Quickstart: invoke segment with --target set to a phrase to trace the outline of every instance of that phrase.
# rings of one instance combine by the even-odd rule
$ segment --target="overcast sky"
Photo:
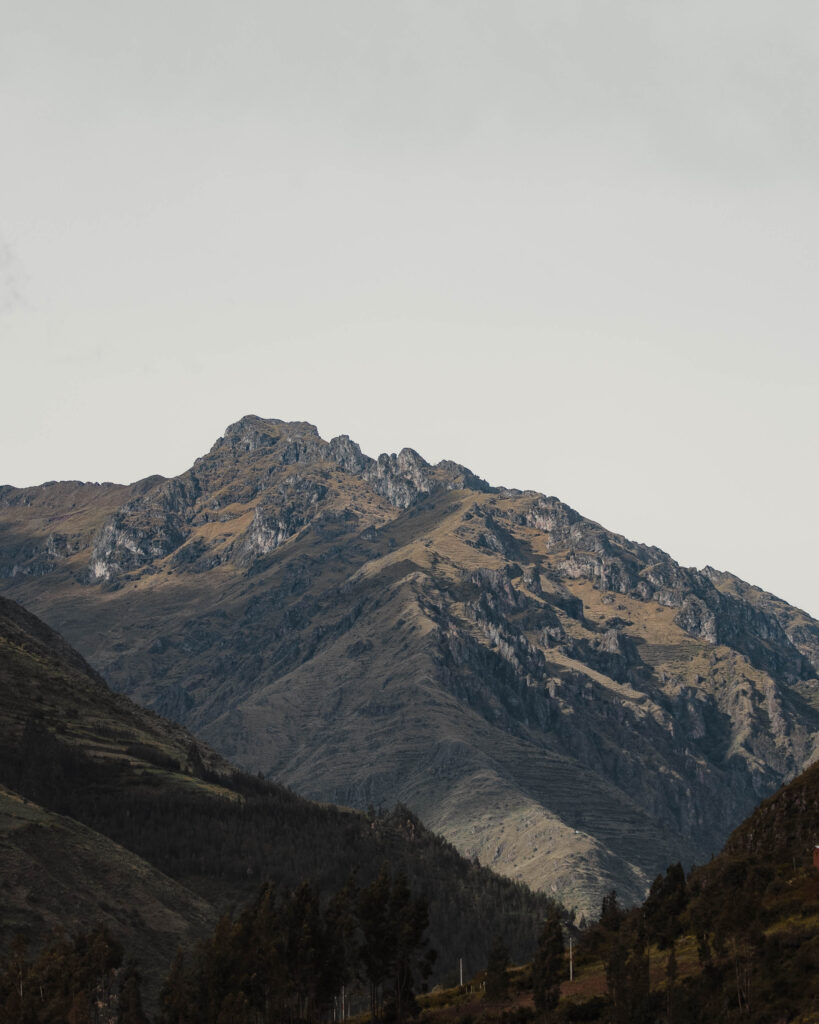
[[[129,481],[153,473],[178,474],[244,413],[312,421],[326,438],[348,432],[370,455],[411,445],[428,459],[454,458],[495,483],[552,493],[607,527],[664,548],[684,564],[725,568],[819,615],[817,548],[817,328],[819,317],[819,4],[746,0],[402,0],[191,0],[0,0],[0,342],[2,358],[0,481],[20,486],[61,478]]]

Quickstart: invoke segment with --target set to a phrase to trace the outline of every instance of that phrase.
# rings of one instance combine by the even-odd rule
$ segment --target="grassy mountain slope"
[[[803,613],[724,574],[682,568],[663,552],[611,534],[552,497],[491,487],[453,462],[430,466],[409,449],[371,461],[345,436],[325,443],[310,425],[245,417],[176,480],[153,479],[114,492],[113,485],[56,485],[0,492],[0,562],[3,588],[61,630],[117,689],[175,719],[246,768],[286,782],[308,796],[366,807],[403,801],[468,855],[589,911],[612,885],[628,898],[640,899],[653,875],[671,860],[705,860],[755,804],[814,758],[819,730],[816,623]]]

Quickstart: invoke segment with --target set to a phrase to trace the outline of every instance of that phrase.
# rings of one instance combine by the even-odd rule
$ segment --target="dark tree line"
[[[436,955],[427,942],[428,913],[426,900],[412,893],[403,874],[392,874],[384,867],[370,885],[359,887],[353,879],[323,903],[309,883],[279,895],[270,883],[236,916],[224,914],[213,932],[190,954],[179,953],[170,968],[160,995],[159,1024],[318,1024],[368,1009],[373,1020],[400,1023],[417,1015],[416,993],[425,988]],[[0,1024],[149,1024],[143,1011],[139,974],[132,965],[123,967],[123,949],[102,924],[72,940],[58,936],[36,956],[29,956],[25,941],[18,938],[0,966]]]
[[[0,745],[0,783],[47,808],[73,818],[114,840],[207,898],[237,904],[251,897],[261,883],[271,879],[282,889],[293,889],[307,879],[323,898],[341,889],[354,870],[363,886],[373,881],[385,861],[404,874],[411,889],[428,895],[431,942],[447,956],[436,968],[436,980],[450,980],[459,955],[473,973],[485,964],[491,936],[500,934],[514,959],[521,963],[533,954],[538,924],[549,907],[549,900],[462,858],[448,843],[428,832],[407,808],[398,807],[385,814],[364,815],[312,804],[279,785],[241,772],[222,777],[206,771],[193,748],[187,757],[193,772],[227,792],[222,798],[181,783],[158,751],[145,758],[147,743],[131,750],[152,764],[148,768],[112,756],[101,762],[45,729],[34,717],[29,719],[21,742]]]
[[[90,932],[82,933],[73,940],[56,935],[37,956],[30,956],[24,939],[16,939],[0,968],[0,1024],[134,1024],[149,1024],[142,1010],[139,975],[133,966],[123,966],[123,949],[102,924]]]
[[[271,885],[264,885],[255,900],[234,919],[224,915],[214,932],[188,960],[180,953],[172,967],[161,995],[160,1024],[292,1024],[346,1018],[357,996],[359,1012],[366,1005],[374,1020],[403,1021],[417,1014],[416,991],[425,986],[435,955],[425,939],[428,921],[426,901],[412,894],[403,875],[382,870],[371,884],[360,889],[351,880],[323,906],[314,890],[307,884],[279,897]]]

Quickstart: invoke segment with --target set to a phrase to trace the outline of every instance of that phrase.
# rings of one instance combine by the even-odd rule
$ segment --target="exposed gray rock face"
[[[332,439],[329,445],[330,457],[346,472],[364,478],[365,473],[371,473],[375,465],[374,460],[362,454],[359,445],[350,439],[349,435],[341,435]]]
[[[812,634],[809,624],[795,627],[794,638],[790,637],[772,609],[754,605],[717,588],[713,582],[718,576],[713,569],[699,571],[682,567],[660,549],[632,543],[621,536],[609,534],[596,524],[581,519],[575,512],[554,499],[539,498],[525,516],[526,523],[548,534],[548,550],[558,552],[569,549],[558,569],[566,579],[587,579],[601,590],[634,597],[679,610],[675,620],[687,633],[712,644],[726,644],[742,652],[758,667],[784,674],[793,681],[814,676],[817,666],[810,661],[810,644],[802,652],[793,641]]]
[[[70,537],[60,533],[51,533],[41,542],[25,541],[15,548],[7,549],[0,565],[0,576],[11,578],[19,576],[44,576],[54,571],[59,563],[81,550],[81,539],[77,537]]]
[[[255,417],[246,417],[227,428],[223,437],[214,445],[211,455],[226,447],[234,454],[272,448],[278,444],[279,438],[268,430],[262,422]],[[308,434],[312,433],[318,441],[317,431],[308,424],[299,424],[306,429]]]
[[[388,499],[394,505],[399,508],[407,508],[420,494],[428,494],[430,490],[429,465],[412,449],[406,448],[401,450],[397,456],[383,454],[379,456],[375,469],[367,477],[377,492]]]
[[[268,555],[315,518],[322,508],[320,504],[328,488],[307,480],[297,473],[289,476],[283,485],[265,492],[264,499],[256,507],[251,525],[233,549],[232,557],[237,564],[247,567],[258,557]]]
[[[199,490],[195,478],[189,476],[164,481],[144,495],[128,503],[103,526],[94,541],[89,566],[91,579],[111,581],[123,574],[151,563],[172,553],[184,543],[189,533],[189,528]]]
[[[465,468],[451,461],[443,461],[433,468],[414,449],[404,448],[396,455],[381,454],[376,461],[363,455],[358,445],[346,435],[341,435],[330,442],[330,454],[341,468],[372,485],[373,489],[398,508],[407,508],[420,496],[427,495],[441,488],[449,490],[467,488],[483,491],[490,490],[489,485]]]
[[[143,482],[127,487],[109,484],[90,484],[70,482],[50,482],[37,487],[19,489],[6,486],[0,488],[0,578],[20,578],[46,576],[72,562],[77,554],[87,553],[90,538],[96,530],[72,529],[65,525],[71,517],[71,511],[78,507],[112,504],[117,508],[142,487]],[[12,523],[21,516],[25,518],[26,526],[21,532]],[[155,477],[150,482],[152,487],[163,478]]]
[[[810,663],[815,671],[819,672],[819,625],[812,618],[781,599],[743,581],[729,573],[719,571],[707,565],[702,571],[702,575],[708,579],[720,593],[739,598],[742,605],[747,609],[754,609],[775,620],[788,637],[790,641]],[[774,629],[770,636],[776,637],[778,632]]]
[[[434,486],[430,477],[430,466],[413,449],[405,448],[397,455],[382,454],[375,460],[363,455],[358,445],[345,434],[330,441],[329,454],[341,469],[370,483],[375,491],[399,508],[406,508],[420,495],[430,493]]]
[[[247,417],[230,426],[205,457],[198,459],[190,471],[172,482],[155,477],[157,482],[122,507],[102,526],[94,540],[88,571],[90,580],[116,581],[181,549],[190,536],[191,528],[227,506],[257,502],[253,521],[231,556],[245,568],[254,558],[267,555],[313,519],[326,490],[307,483],[305,493],[299,494],[298,476],[281,485],[275,474],[287,467],[333,465],[364,481],[396,508],[406,509],[420,497],[439,490],[473,485],[485,491],[489,486],[462,467],[448,461],[433,468],[409,447],[394,455],[381,454],[376,461],[362,454],[360,448],[345,434],[325,443],[313,425]],[[23,552],[26,572],[49,571],[53,563],[46,552],[40,562],[34,562],[41,549]],[[176,564],[202,567],[200,549],[182,550]],[[250,457],[249,473],[235,474],[237,460]],[[206,568],[224,562],[224,555],[206,560]]]

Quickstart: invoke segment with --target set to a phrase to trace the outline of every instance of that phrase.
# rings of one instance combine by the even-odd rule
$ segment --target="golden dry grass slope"
[[[233,425],[189,471],[174,479],[153,478],[130,486],[67,484],[0,490],[0,585],[62,632],[116,688],[182,723],[225,755],[315,798],[363,807],[403,801],[466,854],[589,912],[612,885],[627,899],[640,898],[654,874],[672,861],[706,859],[756,803],[816,757],[819,625],[802,612],[725,574],[683,568],[663,552],[612,534],[550,496],[491,487],[454,462],[430,466],[412,450],[369,460],[347,436],[324,442],[311,425],[248,417]]]

